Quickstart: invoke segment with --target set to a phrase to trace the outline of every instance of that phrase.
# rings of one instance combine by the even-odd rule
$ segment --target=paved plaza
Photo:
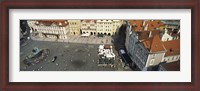
[[[87,41],[87,39],[82,38],[82,41],[79,41],[82,43],[76,43],[51,41],[44,41],[28,40],[27,42],[20,46],[20,70],[23,71],[117,71],[126,70],[125,68],[124,70],[119,60],[119,57],[116,50],[114,50],[115,55],[117,56],[116,59],[115,65],[114,67],[108,66],[104,67],[100,66],[96,66],[98,65],[98,57],[97,53],[99,44],[88,44],[83,42],[83,41]],[[47,47],[50,51],[50,54],[42,61],[36,64],[28,66],[23,63],[23,61],[25,58],[27,56],[31,54],[32,50],[35,47],[37,47],[41,49],[46,49]],[[57,59],[54,61],[56,62],[51,62],[54,56],[57,56]],[[70,38],[70,40],[74,40],[76,39]]]
[[[92,36],[94,35],[86,37],[81,37],[81,35],[67,35],[69,36],[65,39],[57,39],[45,38],[41,38],[37,36],[34,36],[30,37],[34,40],[41,41],[54,41],[61,42],[74,43],[89,44],[114,44],[112,42],[113,40],[111,36],[106,36],[102,37]]]

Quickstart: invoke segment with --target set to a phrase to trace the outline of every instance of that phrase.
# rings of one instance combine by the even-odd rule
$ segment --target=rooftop
[[[131,26],[135,26],[132,28],[132,31],[145,31],[146,28],[146,31],[151,31],[161,27],[162,26],[164,26],[164,23],[159,20],[130,20],[129,22]]]
[[[180,60],[178,61],[167,63],[162,64],[159,66],[163,67],[166,71],[180,71]]]
[[[92,22],[96,23],[97,20],[81,20],[82,23],[83,21],[87,23]]]
[[[167,51],[165,55],[166,56],[179,55],[180,53],[180,39],[175,40],[167,41],[163,42],[163,43]]]
[[[52,26],[50,25],[54,24],[58,26],[63,27],[68,25],[68,22],[64,20],[38,20],[37,22],[36,20],[36,25],[38,25],[42,24],[46,26]]]
[[[157,52],[159,52],[166,51],[163,44],[160,39],[159,35],[156,35],[151,38],[147,39],[143,41],[144,47],[148,49],[148,51],[152,53]]]
[[[142,40],[147,39],[156,35],[159,35],[160,33],[160,31],[158,30],[154,30],[152,31],[139,31],[137,32],[139,40]]]

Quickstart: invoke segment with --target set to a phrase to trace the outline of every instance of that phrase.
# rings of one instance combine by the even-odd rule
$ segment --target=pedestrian
[[[57,56],[53,56],[55,57],[52,59],[52,63],[53,61],[54,63],[57,58]]]

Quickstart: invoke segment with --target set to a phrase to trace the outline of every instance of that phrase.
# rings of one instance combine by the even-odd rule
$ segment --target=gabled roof
[[[166,51],[160,39],[159,35],[155,35],[152,40],[150,52],[157,52],[162,51]]]
[[[163,43],[167,51],[165,55],[165,56],[169,56],[178,55],[180,54],[180,39],[178,39],[176,40],[167,41],[163,42]]]
[[[143,42],[144,47],[150,52],[152,53],[157,52],[161,52],[166,51],[160,39],[159,35],[156,35],[151,38],[147,39],[144,41]]]

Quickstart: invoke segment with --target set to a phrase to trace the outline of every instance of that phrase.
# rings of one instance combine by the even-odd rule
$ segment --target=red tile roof
[[[141,40],[148,39],[151,32],[151,36],[149,37],[152,37],[156,35],[159,35],[161,31],[159,30],[154,30],[152,31],[139,31],[137,32],[139,40]]]
[[[36,25],[42,24],[44,24],[46,26],[51,26],[52,24],[56,24],[58,26],[63,27],[68,25],[68,22],[64,20],[38,20],[38,24],[36,22]]]
[[[163,42],[163,43],[167,51],[165,55],[166,56],[180,55],[180,39],[178,39],[176,40],[167,41]]]
[[[151,38],[147,39],[144,41],[143,40],[144,47],[148,49],[150,53],[151,52],[152,53],[157,52],[166,51],[160,39],[159,35],[156,35]]]
[[[147,21],[141,20],[131,20],[129,21],[131,26],[133,26],[135,27],[132,27],[132,31],[144,31],[144,28],[147,27],[147,31],[151,31],[156,29],[154,28],[161,28],[159,27],[164,26],[164,22],[163,24],[160,20],[152,20],[154,21],[150,20],[145,20]],[[144,27],[143,25],[144,22]]]
[[[80,20],[82,21],[80,22],[85,21],[87,23],[92,22],[93,21],[95,24],[97,20]]]
[[[143,20],[130,20],[129,22],[131,26],[136,26],[131,29],[134,31],[143,30],[143,25],[142,27]]]
[[[164,26],[164,22],[163,24],[160,20],[155,20],[151,21],[153,20],[147,20],[149,21],[145,21],[144,27],[148,25],[147,30],[154,30],[156,28],[160,28],[158,27]]]

